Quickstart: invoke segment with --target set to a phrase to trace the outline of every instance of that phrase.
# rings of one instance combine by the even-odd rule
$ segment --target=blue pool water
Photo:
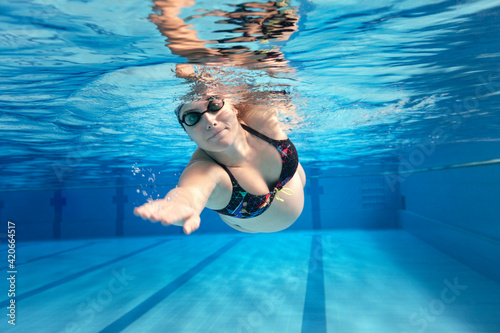
[[[500,332],[500,57],[500,0],[456,1],[351,1],[303,0],[285,1],[273,18],[261,24],[272,32],[272,24],[297,20],[295,32],[277,39],[258,34],[242,38],[238,17],[225,21],[213,11],[234,13],[245,1],[199,1],[178,13],[212,49],[245,56],[246,66],[196,67],[199,72],[209,71],[215,87],[223,91],[258,96],[270,94],[290,107],[279,115],[285,130],[295,144],[308,177],[304,210],[299,220],[284,233],[250,235],[239,233],[226,226],[213,212],[203,211],[201,228],[190,237],[183,236],[181,229],[144,222],[133,215],[133,208],[149,199],[164,196],[176,183],[194,148],[172,114],[174,108],[190,90],[193,84],[175,76],[176,65],[189,61],[166,47],[166,38],[151,18],[159,12],[152,1],[113,0],[107,1],[34,0],[12,2],[0,0],[0,247],[4,257],[4,276],[16,275],[15,283],[5,279],[0,286],[2,314],[0,332],[399,332]],[[16,325],[8,324],[9,304],[15,298]],[[16,255],[14,263],[8,262],[9,242]],[[251,62],[265,54],[275,61]],[[194,55],[188,60],[198,65],[202,61]]]
[[[219,83],[231,86],[249,83],[245,88],[253,91],[284,90],[289,92],[296,112],[282,117],[290,135],[297,143],[302,163],[317,168],[327,175],[397,171],[402,158],[421,144],[439,145],[475,143],[482,150],[465,148],[464,156],[452,155],[442,159],[426,158],[426,165],[437,166],[481,161],[499,157],[489,146],[499,141],[498,93],[500,86],[498,71],[500,48],[498,27],[499,1],[352,1],[346,4],[303,0],[290,3],[299,17],[298,30],[288,40],[263,42],[248,47],[263,49],[278,47],[288,62],[289,72],[271,75],[264,70],[246,71],[239,69],[217,78]],[[171,54],[156,26],[148,20],[153,3],[141,1],[83,1],[41,0],[17,2],[2,1],[1,82],[2,185],[8,189],[58,188],[62,181],[68,186],[81,187],[81,183],[114,185],[117,178],[126,178],[135,183],[142,182],[130,173],[133,165],[153,168],[158,179],[181,170],[190,157],[184,151],[194,149],[170,113],[189,85],[172,74],[175,64],[185,62],[182,57]],[[225,34],[212,32],[233,26],[194,19],[188,22],[206,39],[221,39]],[[203,2],[181,12],[183,18],[213,7],[228,10],[228,4]]]
[[[19,287],[18,324],[10,328],[2,322],[3,332],[268,332],[498,332],[499,285],[402,231],[331,231],[320,233],[284,233],[280,235],[234,236],[223,235],[159,238],[109,239],[35,243],[30,243],[18,249],[24,260],[19,262]]]

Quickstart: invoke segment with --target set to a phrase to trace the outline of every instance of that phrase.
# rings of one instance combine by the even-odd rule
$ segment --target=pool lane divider
[[[45,285],[24,293],[16,295],[16,302],[41,293],[53,288],[57,287],[63,284],[79,278],[83,276],[96,271],[100,269],[131,257],[138,254],[156,247],[170,241],[170,239],[166,239],[147,246],[124,255],[94,266],[52,282]],[[0,302],[0,307],[8,306],[10,304],[10,300],[8,299]]]
[[[314,235],[311,244],[311,251],[309,263],[305,300],[304,305],[302,325],[301,333],[307,333],[311,332],[318,333],[327,333],[326,320],[325,291],[324,284],[324,279],[322,245],[321,235]]]
[[[239,237],[232,240],[218,250],[184,273],[155,293],[131,310],[100,331],[99,333],[109,333],[120,332],[122,331],[145,314],[190,280],[201,271],[242,240],[243,238]]]

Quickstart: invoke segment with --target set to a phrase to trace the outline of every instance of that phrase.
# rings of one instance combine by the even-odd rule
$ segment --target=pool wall
[[[401,155],[400,174],[395,177],[388,177],[388,182],[398,189],[402,203],[399,213],[398,222],[400,227],[430,244],[436,248],[496,281],[500,282],[500,210],[500,166],[499,162],[500,142],[488,139],[475,142],[455,142],[451,144],[441,144],[425,147],[417,147]]]
[[[402,228],[413,234],[447,254],[489,277],[500,282],[500,273],[498,269],[500,265],[500,164],[475,167],[420,173],[413,175],[400,185],[400,190],[406,206],[399,211],[399,221]]]
[[[400,174],[382,174],[370,176],[326,176],[313,167],[305,167],[308,177],[305,193],[304,211],[299,219],[288,231],[342,229],[403,229],[494,280],[500,282],[500,215],[500,162],[475,164],[469,161],[487,161],[495,156],[500,149],[500,143],[485,143],[480,145],[445,145],[433,148],[433,153],[427,156],[424,163],[407,163],[417,161],[412,154],[415,150],[401,156]],[[16,222],[16,236],[18,241],[33,241],[148,236],[181,235],[183,230],[177,226],[165,227],[160,224],[142,220],[133,215],[133,208],[145,202],[146,198],[142,192],[152,193],[154,189],[161,197],[175,185],[169,178],[165,185],[140,188],[136,185],[120,181],[112,188],[82,188],[0,192],[0,217],[3,230],[7,230],[7,221]],[[238,233],[221,221],[213,211],[205,210],[202,214],[202,224],[196,234],[225,233]],[[453,155],[457,163],[441,168],[429,167],[433,165],[443,165]],[[0,231],[1,242],[5,242],[7,233]]]
[[[20,191],[0,192],[0,217],[5,224],[7,219],[16,223],[18,241],[36,241],[40,240],[146,236],[151,235],[177,235],[182,233],[182,229],[175,226],[165,227],[160,224],[142,220],[133,215],[133,208],[145,202],[145,197],[136,186],[120,183],[114,188],[61,189],[37,191]],[[320,178],[315,170],[308,170],[309,177],[305,190],[305,204],[302,216],[289,230],[352,229],[389,229],[398,227],[398,211],[401,200],[398,191],[392,191],[384,176],[360,177],[342,177]],[[205,208],[202,214],[202,223],[197,233],[224,233],[237,232],[220,220],[217,214]],[[174,185],[169,186],[156,186],[156,191],[163,197]],[[146,187],[147,192],[152,191]]]

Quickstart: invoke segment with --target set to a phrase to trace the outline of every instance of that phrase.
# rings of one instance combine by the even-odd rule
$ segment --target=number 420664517
[[[15,261],[15,223],[13,222],[8,221],[8,248],[9,246],[8,254],[9,269],[14,269]]]

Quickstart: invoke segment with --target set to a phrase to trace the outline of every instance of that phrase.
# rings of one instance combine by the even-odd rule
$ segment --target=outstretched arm
[[[193,57],[207,57],[216,54],[216,51],[205,46],[208,42],[200,39],[197,35],[198,31],[194,30],[192,25],[187,25],[185,21],[179,17],[182,8],[194,6],[195,0],[155,0],[154,10],[161,13],[160,15],[156,14],[151,14],[149,18],[158,28],[161,33],[167,38],[168,46],[173,54],[184,57],[189,60]]]
[[[211,196],[216,192],[219,177],[216,168],[212,163],[201,161],[196,161],[189,164],[182,174],[178,186],[170,191],[164,199],[154,200],[134,209],[134,214],[144,219],[148,219],[153,222],[160,222],[164,225],[174,225],[183,226],[185,234],[189,234],[198,229],[200,224],[200,214],[206,205]]]

